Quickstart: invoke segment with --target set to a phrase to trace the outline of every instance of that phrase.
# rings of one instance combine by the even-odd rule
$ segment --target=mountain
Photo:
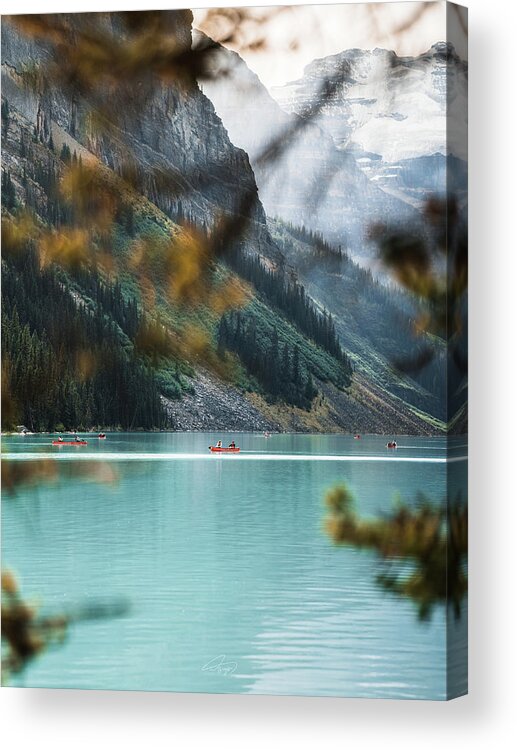
[[[268,218],[259,198],[253,202],[251,219],[237,242],[225,247],[212,267],[215,281],[230,280],[244,298],[243,308],[224,314],[207,299],[191,307],[172,302],[162,272],[168,256],[160,255],[171,237],[180,237],[191,224],[202,237],[210,238],[222,216],[234,216],[244,192],[257,196],[255,177],[248,154],[234,145],[213,105],[200,88],[162,81],[143,98],[135,88],[110,94],[115,115],[102,129],[95,128],[90,94],[70,90],[68,82],[51,87],[38,85],[38,72],[48,64],[51,50],[45,42],[22,35],[7,18],[2,23],[2,214],[7,226],[25,221],[25,209],[33,213],[36,233],[48,232],[48,250],[65,260],[70,247],[64,233],[75,214],[60,192],[72,164],[93,166],[118,202],[112,226],[93,235],[87,254],[109,256],[120,272],[116,279],[102,267],[40,263],[28,240],[22,254],[3,243],[4,370],[25,423],[36,429],[91,427],[202,429],[271,429],[427,433],[443,429],[443,411],[434,384],[394,377],[388,362],[394,351],[409,346],[412,312],[397,295],[393,299],[346,257],[339,272],[326,271],[350,289],[360,280],[361,317],[355,302],[343,300],[339,320],[328,313],[333,299],[325,297],[328,278],[322,284],[303,266],[303,256],[317,257],[322,246],[320,238]],[[118,14],[57,16],[72,41],[80,30],[110,32],[118,42],[126,33]],[[191,13],[163,13],[162,22],[190,49]],[[172,351],[141,346],[154,338],[184,342]],[[145,260],[145,279],[135,265],[135,248],[153,251]],[[191,266],[188,243],[182,249],[185,273]],[[356,177],[367,187],[367,178],[356,170],[349,179],[351,191]],[[96,201],[94,188],[87,194],[87,205]],[[128,151],[133,169],[128,177]],[[37,86],[27,86],[27,74]]]
[[[110,103],[117,114],[117,126],[100,132],[93,127],[91,105],[79,96],[64,91],[34,92],[23,85],[21,73],[30,66],[40,66],[48,62],[50,52],[43,42],[25,37],[6,19],[2,25],[2,56],[3,94],[21,114],[34,123],[38,136],[48,141],[52,127],[56,128],[66,141],[69,136],[116,173],[123,175],[128,163],[127,153],[131,151],[131,167],[138,171],[134,178],[140,191],[159,208],[172,217],[187,215],[197,223],[213,224],[222,211],[231,212],[243,191],[257,192],[247,153],[231,145],[224,128],[211,103],[196,86],[183,93],[180,88],[163,83],[153,86],[144,102],[139,90],[124,90]],[[123,37],[123,32],[116,13],[71,15],[66,18],[70,34],[90,24]],[[187,49],[190,45],[192,16],[190,11],[162,13],[163,22]],[[260,250],[268,240],[263,207],[257,201],[251,226],[254,246]]]
[[[435,153],[446,122],[444,99],[446,66],[457,65],[459,79],[467,70],[446,45],[437,45],[417,62],[380,50],[370,53],[354,50],[309,65],[302,80],[281,89],[283,110],[237,53],[219,47],[213,63],[214,79],[203,84],[203,91],[212,99],[234,143],[247,150],[269,218],[270,231],[285,258],[315,300],[332,314],[341,340],[356,368],[356,379],[364,374],[380,388],[416,406],[443,418],[443,405],[446,395],[439,368],[444,366],[445,349],[440,347],[433,364],[412,379],[395,377],[390,363],[399,358],[412,338],[407,332],[404,343],[395,335],[384,334],[403,309],[407,320],[407,301],[377,287],[372,277],[364,276],[352,261],[370,259],[375,251],[365,240],[365,233],[379,220],[424,232],[420,210],[429,196],[442,193],[445,183],[460,197],[466,193],[467,179],[466,161],[451,154]],[[435,106],[439,113],[431,127],[430,155],[409,156],[418,153],[417,145],[395,164],[387,163],[381,154],[364,152],[357,142],[343,143],[339,138],[339,129],[352,131],[351,116],[342,113],[353,109],[346,93],[360,71],[370,87],[368,96],[359,102],[359,92],[354,107],[374,109],[372,78],[385,79],[393,65],[395,81],[403,75],[399,69],[403,64],[423,69],[414,85],[422,88],[422,78],[431,78],[441,98]],[[379,143],[385,146],[382,135],[385,119],[391,119],[398,125],[404,118],[388,111],[389,95],[376,105],[380,124]],[[339,267],[318,250],[323,240],[343,255]],[[281,148],[273,162],[264,159],[276,137]],[[410,107],[413,83],[407,88],[403,84],[400,97]],[[417,384],[433,392],[432,407]],[[418,121],[413,127],[420,138],[427,132]],[[306,230],[301,238],[297,226],[321,236],[315,240]],[[350,59],[357,63],[347,79]],[[331,95],[322,96],[322,91],[330,85]],[[377,81],[379,98],[384,85]],[[206,43],[206,38],[199,34],[198,43]],[[454,91],[449,86],[449,101]]]
[[[210,62],[214,78],[203,83],[203,90],[213,103],[226,128],[233,143],[247,152],[256,178],[260,198],[268,215],[321,232],[327,239],[346,248],[355,258],[371,257],[373,250],[367,238],[371,225],[383,220],[394,223],[418,219],[417,212],[403,200],[380,189],[361,168],[354,154],[338,147],[332,132],[327,130],[323,114],[329,106],[322,95],[326,81],[320,79],[303,102],[301,96],[285,102],[288,106],[282,108],[237,53],[220,46]],[[273,158],[264,158],[273,143],[277,146]],[[207,43],[207,38],[197,31],[197,44]]]
[[[443,191],[445,187],[444,173],[448,169],[452,186],[462,198],[466,195],[466,154],[468,65],[458,57],[452,45],[440,42],[435,44],[425,53],[415,57],[400,57],[394,52],[382,49],[370,51],[354,49],[314,61],[306,67],[302,78],[273,89],[271,93],[286,112],[303,116],[303,112],[320,100],[323,83],[330,81],[335,87],[317,115],[316,124],[330,135],[338,148],[353,156],[357,164],[370,180],[389,193],[419,208],[430,192]]]

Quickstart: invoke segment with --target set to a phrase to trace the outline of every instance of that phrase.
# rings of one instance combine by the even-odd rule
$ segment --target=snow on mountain
[[[314,61],[305,68],[303,79],[272,89],[271,93],[285,111],[299,114],[318,97],[324,81],[329,80],[338,84],[332,95],[323,107],[317,122],[328,131],[340,147],[350,146],[380,155],[387,162],[437,153],[452,153],[459,158],[467,159],[463,143],[446,141],[446,108],[458,97],[463,106],[459,107],[466,117],[467,67],[455,54],[451,46],[445,43],[437,43],[427,52],[417,57],[399,57],[393,52],[381,49],[366,51],[355,49]]]
[[[467,157],[466,128],[468,75],[467,64],[458,57],[450,43],[438,42],[427,52],[417,57],[399,57],[394,52],[381,49],[370,51],[355,49],[314,61],[307,66],[301,79],[272,89],[271,94],[286,112],[300,115],[317,102],[326,81],[333,83],[333,95],[327,98],[318,114],[317,125],[330,134],[338,148],[354,155],[356,162],[369,179],[390,194],[419,208],[429,192],[444,192],[446,172],[458,190],[466,191],[466,161]]]
[[[368,231],[372,224],[382,220],[399,221],[414,219],[417,211],[404,199],[382,190],[358,163],[355,154],[338,147],[322,118],[307,115],[307,111],[283,110],[238,54],[221,47],[211,62],[215,75],[213,80],[203,81],[203,90],[213,103],[234,144],[248,153],[266,213],[320,232],[328,239],[345,247],[356,257],[366,257],[373,251],[367,239]],[[319,105],[312,90],[307,96],[308,104],[316,109]],[[264,158],[269,149],[275,158]],[[204,38],[199,34],[197,43]]]

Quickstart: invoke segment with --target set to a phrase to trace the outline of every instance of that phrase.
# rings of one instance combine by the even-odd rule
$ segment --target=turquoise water
[[[41,601],[46,611],[63,611],[95,600],[124,597],[131,603],[125,617],[74,624],[64,645],[52,649],[33,662],[16,682],[25,686],[415,698],[444,698],[446,691],[446,629],[444,608],[436,608],[430,622],[419,623],[412,603],[380,590],[374,579],[380,570],[378,558],[369,552],[334,546],[322,530],[325,489],[345,480],[354,491],[362,515],[375,515],[390,510],[397,492],[413,503],[419,491],[440,502],[446,493],[445,439],[398,437],[398,451],[387,451],[384,438],[307,435],[232,435],[243,452],[235,456],[215,456],[206,450],[220,435],[194,433],[186,434],[109,434],[106,442],[89,438],[88,447],[51,447],[49,436],[10,437],[3,440],[4,456],[16,461],[55,456],[62,471],[61,482],[21,491],[16,499],[3,499],[2,558],[19,576],[24,595]],[[107,485],[72,476],[71,468],[81,460],[102,461],[117,473],[117,482]],[[453,453],[458,459],[466,452],[460,443]],[[448,480],[465,466],[459,459]]]

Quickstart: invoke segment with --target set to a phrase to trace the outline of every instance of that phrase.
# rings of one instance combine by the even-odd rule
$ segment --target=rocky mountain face
[[[326,121],[332,118],[327,114],[334,96],[327,101],[322,92],[325,86],[324,71],[321,78],[311,77],[309,86],[305,90],[305,80],[287,90],[280,106],[238,54],[221,47],[213,61],[214,79],[203,83],[204,93],[211,99],[234,144],[248,153],[259,189],[259,195],[267,214],[322,233],[329,240],[344,247],[356,257],[367,257],[372,251],[368,238],[369,227],[379,221],[399,222],[417,219],[417,213],[405,200],[381,190],[362,167],[355,154],[343,148]],[[203,36],[197,31],[195,40],[199,41]]]
[[[301,79],[273,89],[271,93],[285,111],[300,115],[320,100],[323,83],[329,80],[333,85],[332,95],[325,100],[317,117],[317,125],[331,136],[337,147],[350,155],[369,180],[388,193],[418,208],[431,192],[445,192],[446,172],[452,189],[462,198],[466,192],[466,130],[468,69],[450,44],[438,42],[428,52],[416,57],[399,57],[394,52],[381,49],[370,51],[355,49],[314,61],[307,66]]]
[[[32,92],[22,85],[21,75],[23,71],[49,61],[50,53],[43,42],[27,39],[6,17],[2,24],[2,87],[4,94],[21,114],[34,124],[39,138],[49,142],[53,127],[59,128],[116,172],[122,174],[128,165],[127,153],[131,154],[131,168],[137,170],[136,177],[140,191],[173,219],[179,213],[209,228],[223,212],[232,213],[244,190],[256,192],[255,179],[246,153],[233,145],[210,100],[196,87],[184,92],[177,86],[164,84],[149,89],[150,93],[143,96],[140,90],[145,83],[133,90],[125,91],[122,99],[111,103],[117,114],[116,125],[99,132],[92,124],[92,107],[84,98],[54,88],[46,92]],[[265,215],[261,204],[257,200],[248,239],[255,250],[273,252],[267,230]],[[190,50],[192,15],[190,11],[163,13],[163,22]],[[90,21],[98,25],[98,13],[66,16],[71,36],[78,23],[84,31]],[[105,22],[112,31],[119,32],[117,14],[105,14]]]

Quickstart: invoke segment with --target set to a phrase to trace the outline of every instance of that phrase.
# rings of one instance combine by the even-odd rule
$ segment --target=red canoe
[[[68,446],[73,445],[87,445],[87,441],[86,440],[72,441],[63,441],[53,440],[51,445],[57,446],[64,445]]]
[[[240,448],[238,447],[233,448],[227,447],[221,447],[209,446],[209,450],[214,453],[236,453],[240,452]]]

